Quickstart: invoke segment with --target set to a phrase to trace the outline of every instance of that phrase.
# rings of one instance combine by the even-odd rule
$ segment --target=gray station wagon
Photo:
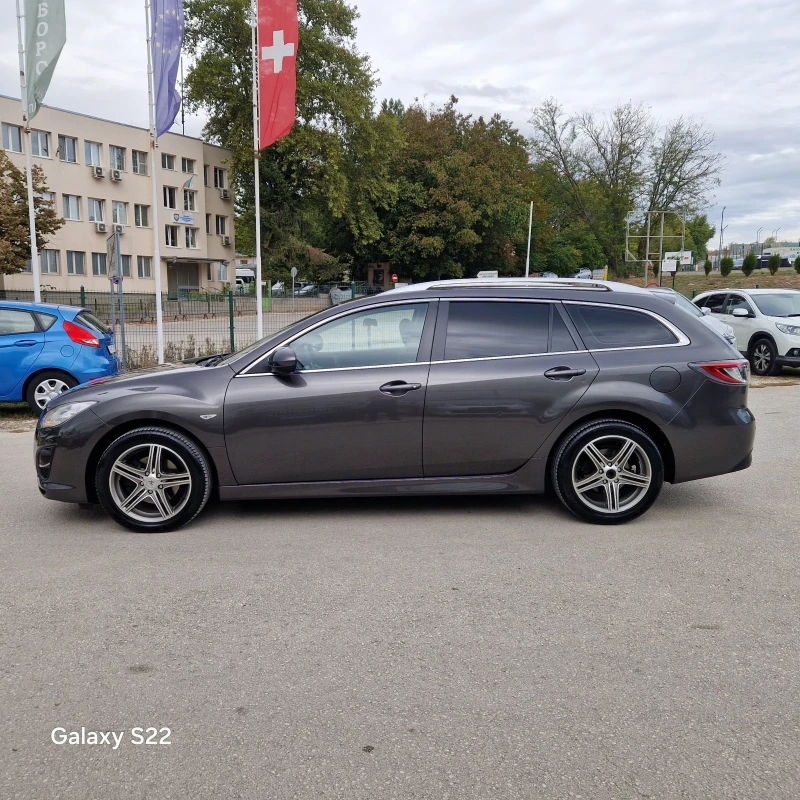
[[[35,461],[40,490],[46,498],[81,504],[98,503],[118,522],[135,531],[154,532],[178,528],[198,515],[213,493],[226,500],[394,495],[537,493],[553,490],[567,510],[592,523],[618,523],[633,519],[651,507],[665,482],[678,483],[745,469],[750,465],[756,424],[747,406],[748,363],[728,344],[699,321],[652,293],[626,285],[597,281],[507,279],[447,281],[411,286],[341,305],[302,320],[237,353],[155,368],[71,390],[50,402],[37,426]]]

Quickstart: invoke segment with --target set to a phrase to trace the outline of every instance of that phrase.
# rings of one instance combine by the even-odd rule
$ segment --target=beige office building
[[[173,298],[201,290],[220,290],[224,283],[235,282],[234,200],[229,180],[230,152],[194,138],[170,133],[160,137],[157,153],[157,226],[162,264],[155,266],[153,226],[156,219],[152,205],[152,155],[149,130],[44,106],[32,122],[31,146],[33,161],[44,169],[54,206],[65,221],[63,227],[51,238],[40,257],[42,285],[64,290],[109,291],[108,238],[119,229],[123,279],[126,292],[154,292],[156,267],[161,268],[162,290]],[[26,140],[21,127],[20,100],[0,95],[0,121],[2,128],[2,148],[17,167],[24,170]],[[31,272],[0,276],[0,289],[33,289]]]

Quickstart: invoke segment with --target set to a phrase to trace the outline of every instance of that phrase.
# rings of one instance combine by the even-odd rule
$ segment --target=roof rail
[[[614,291],[614,283],[599,280],[579,279],[518,278],[498,278],[496,279],[470,279],[439,281],[429,283],[424,285],[412,285],[407,288],[444,289],[464,289],[488,287],[499,288],[528,288],[579,289],[591,291]]]

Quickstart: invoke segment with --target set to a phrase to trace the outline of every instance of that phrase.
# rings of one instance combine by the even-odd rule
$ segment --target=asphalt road
[[[797,409],[800,387],[756,389],[750,395],[759,426],[755,466],[746,473],[666,489],[657,506],[641,521],[614,530],[583,525],[543,498],[419,499],[224,505],[215,507],[187,530],[167,535],[138,536],[115,527],[102,514],[43,501],[32,477],[31,434],[0,433],[0,687],[0,796],[4,798],[364,798],[592,798],[800,798],[800,637]],[[121,746],[53,744],[52,729],[125,732]],[[170,727],[170,745],[135,745],[133,727]]]

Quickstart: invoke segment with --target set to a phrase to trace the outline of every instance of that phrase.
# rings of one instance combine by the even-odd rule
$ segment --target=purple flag
[[[184,35],[184,21],[183,0],[152,0],[151,8],[152,20],[152,53],[154,77],[156,120],[156,132],[159,137],[168,131],[173,125],[181,105],[181,95],[176,89],[176,84]]]

